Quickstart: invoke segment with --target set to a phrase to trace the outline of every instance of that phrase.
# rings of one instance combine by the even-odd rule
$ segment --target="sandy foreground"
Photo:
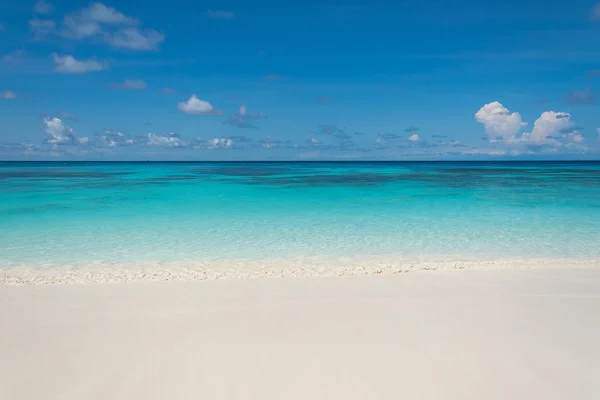
[[[419,272],[390,276],[263,279],[215,281],[0,287],[0,399],[23,399],[395,399],[598,399],[600,392],[600,268],[575,269],[514,269],[481,271]]]

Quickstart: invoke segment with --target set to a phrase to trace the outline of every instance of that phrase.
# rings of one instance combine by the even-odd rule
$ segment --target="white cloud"
[[[592,105],[596,104],[596,93],[589,88],[581,90],[575,90],[568,95],[565,99],[566,104],[583,104]]]
[[[189,114],[198,115],[215,115],[220,114],[219,110],[215,109],[210,103],[204,100],[199,99],[196,95],[192,95],[186,102],[178,102],[178,110],[185,113]]]
[[[99,143],[104,146],[111,147],[126,146],[134,144],[136,142],[128,136],[122,132],[105,129],[95,133],[96,138]]]
[[[578,131],[574,131],[569,133],[568,133],[567,137],[568,141],[576,143],[580,143],[586,140],[585,139]]]
[[[139,27],[140,23],[138,19],[127,16],[113,8],[97,2],[91,4],[77,12],[64,17],[60,33],[63,36],[71,39],[80,40],[93,37],[101,40],[116,48],[123,48],[133,50],[157,50],[160,43],[164,42],[164,34],[152,29],[143,29]]]
[[[597,128],[596,130],[598,134],[599,138],[600,136],[600,128]]]
[[[412,141],[416,141],[415,142],[420,140],[420,138],[418,134],[415,134],[411,135],[408,139],[408,140]]]
[[[600,2],[599,2],[592,8],[591,13],[591,19],[594,20],[600,20]]]
[[[239,112],[240,116],[245,116],[247,113],[247,109],[245,105],[241,105],[239,108]]]
[[[205,13],[206,16],[210,18],[221,19],[230,19],[234,18],[235,14],[233,12],[227,11],[218,10],[214,11],[210,10]]]
[[[55,32],[56,30],[56,23],[51,20],[46,20],[35,18],[29,21],[30,29],[34,34],[37,39]]]
[[[53,5],[43,0],[38,0],[35,5],[34,7],[34,11],[39,14],[48,14],[54,9]]]
[[[70,16],[66,16],[63,21],[63,29],[60,33],[64,36],[71,39],[82,39],[90,37],[101,33],[102,27],[98,22],[94,21],[77,19],[77,18]]]
[[[231,148],[233,145],[233,141],[225,137],[218,138],[217,137],[210,139],[208,142],[208,147],[211,148]]]
[[[517,111],[512,113],[500,103],[497,101],[484,105],[475,115],[477,122],[483,124],[488,135],[498,136],[504,139],[512,138],[517,134],[521,127],[527,125],[522,120],[520,115]]]
[[[180,148],[188,146],[177,134],[173,133],[168,134],[164,136],[160,136],[149,133],[147,137],[147,145],[153,146],[175,148]]]
[[[7,65],[13,65],[11,66],[17,65],[22,61],[24,54],[25,56],[25,51],[23,50],[17,50],[12,53],[3,55],[0,59],[1,63]]]
[[[109,37],[109,42],[113,47],[130,49],[135,50],[158,50],[158,45],[164,41],[164,35],[156,30],[148,29],[141,30],[137,28],[126,28],[118,31]]]
[[[126,79],[123,83],[117,84],[112,84],[111,87],[121,89],[131,89],[136,90],[146,89],[147,85],[145,81],[141,80],[136,80]]]
[[[64,120],[71,120],[76,121],[77,119],[77,117],[75,115],[63,110],[62,110],[58,112],[58,115]]]
[[[93,60],[77,61],[74,57],[70,55],[60,56],[54,52],[52,55],[52,59],[55,65],[54,71],[61,73],[69,73],[82,74],[88,72],[95,72],[103,70],[107,68],[107,64]]]
[[[560,133],[560,132],[572,126],[572,122],[570,120],[571,114],[562,112],[547,111],[542,113],[540,117],[535,122],[532,131],[523,133],[521,137],[514,139],[508,142],[520,142],[528,144],[541,145],[551,145],[559,148],[562,144],[554,136]]]
[[[65,124],[64,124],[62,120],[58,118],[52,118],[48,117],[43,120],[45,127],[44,132],[51,137],[45,141],[55,146],[62,145],[75,144],[77,141],[74,134],[72,129]]]
[[[82,19],[93,21],[106,24],[133,24],[138,23],[136,19],[127,16],[113,8],[107,6],[102,3],[95,2],[90,4],[88,7],[81,10],[80,15]]]
[[[215,137],[208,140],[204,140],[199,138],[192,140],[192,147],[198,149],[232,149],[234,144],[233,140],[227,137]]]
[[[4,99],[8,100],[17,98],[17,93],[13,91],[7,90],[8,91],[4,91],[0,92],[0,99]]]
[[[115,8],[108,7],[101,3],[92,3],[87,7],[82,9],[77,13],[66,16],[63,20],[64,29],[62,31],[63,36],[75,39],[81,39],[93,36],[101,33],[108,34],[103,25],[129,25],[136,24],[138,21],[119,12]]]

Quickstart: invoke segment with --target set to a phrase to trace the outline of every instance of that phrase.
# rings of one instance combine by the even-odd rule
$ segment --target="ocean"
[[[284,272],[287,267],[318,266],[321,272],[334,268],[405,265],[448,265],[522,262],[536,265],[600,259],[600,162],[362,162],[114,163],[4,162],[0,164],[0,274],[7,276],[36,275],[39,279],[65,271],[80,275],[102,270],[121,275],[129,269],[155,268],[163,274],[172,269],[212,268],[223,271],[234,266],[237,272],[258,266]]]

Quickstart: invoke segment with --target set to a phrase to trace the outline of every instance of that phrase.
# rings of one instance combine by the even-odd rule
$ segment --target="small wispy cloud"
[[[340,133],[345,132],[345,129],[339,127],[335,125],[319,125],[317,130],[317,134],[326,136],[331,135],[335,135],[336,133]]]
[[[164,41],[165,35],[155,30],[149,29],[127,28],[120,30],[110,37],[109,42],[113,47],[134,50],[158,50],[159,45]]]
[[[122,83],[113,83],[109,86],[112,88],[118,89],[133,90],[139,90],[146,89],[148,86],[146,82],[142,80],[129,79],[125,79]]]
[[[95,133],[97,144],[103,147],[116,147],[129,146],[135,144],[136,140],[131,138],[126,134],[121,132],[108,129],[104,129]],[[157,140],[160,141],[160,139]]]
[[[3,55],[0,59],[0,62],[5,65],[15,66],[21,63],[22,62],[25,55],[25,51],[21,49],[22,50],[17,50],[11,53]]]
[[[223,120],[223,124],[231,125],[239,128],[248,129],[258,129],[258,126],[257,126],[251,122],[237,115],[230,115],[224,122]]]
[[[35,4],[34,8],[34,12],[38,14],[47,14],[51,13],[54,8],[53,5],[43,0],[38,0]]]
[[[278,81],[282,79],[283,79],[283,77],[279,75],[273,74],[271,74],[264,77],[264,80],[269,81]]]
[[[46,36],[56,32],[56,22],[51,20],[47,20],[35,18],[28,22],[35,39],[40,39]]]
[[[565,103],[570,104],[584,104],[591,105],[596,104],[596,95],[594,91],[589,88],[582,90],[576,90],[567,95],[565,99]]]
[[[321,96],[317,98],[317,102],[321,104],[329,104],[334,103],[334,99],[330,97],[325,96]]]
[[[214,10],[210,10],[205,12],[205,16],[209,18],[230,20],[230,19],[234,19],[235,15],[234,13],[229,11],[218,10],[212,11]]]
[[[178,92],[176,90],[171,88],[165,88],[167,87],[158,89],[158,92],[164,94],[174,94]]]
[[[250,121],[252,120],[261,119],[265,119],[268,117],[262,112],[257,114],[249,113],[245,105],[240,105],[238,111],[227,118],[223,123],[241,128],[252,129],[256,129],[259,127]]]
[[[42,19],[36,17],[29,21],[30,29],[38,40],[52,33],[70,40],[83,40],[92,39],[97,42],[104,42],[115,48],[142,51],[156,51],[164,40],[164,34],[156,30],[141,27],[141,22],[136,18],[128,16],[119,11],[100,2],[93,2],[88,6],[83,8],[76,12],[65,16],[60,23],[50,19]]]
[[[104,70],[108,68],[108,63],[101,63],[93,59],[81,61],[75,59],[73,56],[69,55],[59,56],[56,52],[51,55],[52,60],[55,64],[54,71],[60,73],[66,73],[81,74],[89,72],[96,72]]]
[[[383,138],[387,140],[394,140],[402,138],[402,137],[403,136],[392,133],[386,132],[379,132],[378,131],[377,136]]]
[[[600,2],[598,2],[592,7],[590,15],[591,20],[596,21],[600,20]]]
[[[415,126],[411,126],[407,127],[404,131],[408,133],[416,132],[420,131],[420,128]]]
[[[18,95],[16,92],[8,90],[0,92],[0,99],[9,100],[15,99],[19,96]]]
[[[78,118],[73,114],[63,110],[62,110],[57,113],[59,117],[63,120],[68,120],[77,121]]]

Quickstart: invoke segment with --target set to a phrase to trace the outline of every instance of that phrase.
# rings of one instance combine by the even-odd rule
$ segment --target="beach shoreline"
[[[207,261],[197,261],[162,263],[141,262],[137,263],[98,263],[80,266],[27,266],[0,268],[0,286],[11,285],[88,284],[147,282],[225,280],[275,278],[307,278],[376,275],[393,275],[424,271],[483,270],[525,268],[600,268],[600,259],[592,258],[533,258],[469,259],[443,260],[432,258],[413,259],[390,256],[366,256],[362,257],[311,257],[260,259],[226,259]]]
[[[511,269],[443,271],[397,275],[285,279],[238,279],[195,282],[138,282],[125,285],[50,285],[4,286],[0,290],[0,397],[10,399],[126,399],[258,398],[267,399],[363,399],[367,398],[474,399],[562,399],[567,398],[592,399],[599,392],[600,346],[597,340],[600,329],[600,268]]]

